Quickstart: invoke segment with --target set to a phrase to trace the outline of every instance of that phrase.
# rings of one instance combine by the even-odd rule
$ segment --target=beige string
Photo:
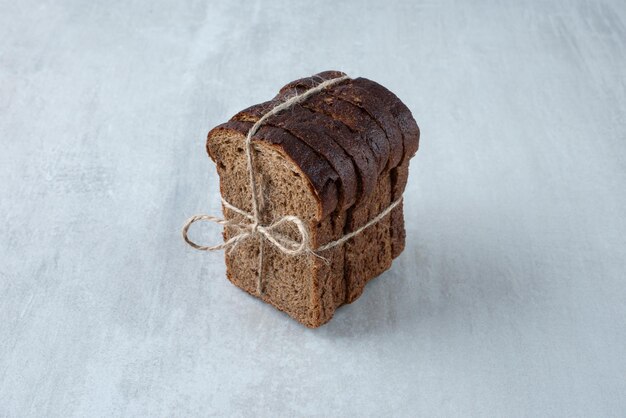
[[[393,202],[382,212],[363,226],[337,240],[323,245],[314,250],[311,249],[309,233],[304,221],[293,215],[284,216],[267,225],[260,225],[260,219],[257,190],[253,168],[254,150],[252,146],[252,137],[266,120],[270,117],[330,86],[348,79],[348,75],[325,81],[301,94],[292,97],[272,109],[261,117],[251,128],[246,136],[245,147],[248,169],[248,176],[251,192],[252,213],[248,213],[234,206],[222,198],[222,202],[225,207],[244,217],[251,222],[243,223],[237,221],[224,219],[208,215],[195,215],[187,220],[182,230],[183,239],[192,247],[204,251],[211,251],[226,249],[230,252],[240,243],[249,238],[257,236],[264,238],[285,254],[293,256],[308,253],[323,259],[318,253],[342,244],[377,223],[390,213],[402,201],[402,197]],[[223,243],[212,246],[200,246],[189,239],[188,232],[190,225],[198,221],[209,221],[225,226],[235,227],[239,232]],[[286,223],[292,223],[296,228],[300,236],[298,240],[294,240],[276,231],[277,228]],[[263,240],[260,239],[257,288],[258,293],[262,295]]]
[[[257,223],[255,228],[254,217],[231,204],[222,198],[222,202],[224,206],[249,219],[251,223],[245,224],[232,220],[228,220],[209,215],[195,215],[188,219],[183,228],[183,237],[186,242],[193,247],[199,250],[206,251],[214,251],[227,248],[230,252],[236,245],[257,233],[263,236],[282,252],[289,255],[297,255],[310,250],[307,244],[309,241],[309,233],[303,221],[295,216],[289,215],[282,217],[268,226],[264,226]],[[225,226],[230,226],[237,227],[241,232],[223,243],[213,246],[202,246],[195,243],[188,238],[188,230],[191,225],[198,221],[207,221],[216,223]],[[278,227],[287,222],[293,223],[296,227],[300,235],[300,240],[296,241],[292,239],[274,231]]]

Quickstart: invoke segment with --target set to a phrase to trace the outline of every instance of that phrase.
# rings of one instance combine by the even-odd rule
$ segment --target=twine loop
[[[186,222],[183,228],[183,238],[192,247],[202,251],[214,251],[224,249],[230,252],[240,243],[249,238],[260,236],[272,244],[280,251],[285,254],[294,256],[308,252],[312,252],[309,243],[309,234],[305,224],[300,218],[292,215],[287,215],[279,218],[268,225],[263,225],[256,221],[252,215],[234,206],[222,198],[222,202],[226,208],[230,209],[246,218],[249,222],[245,223],[229,219],[225,219],[209,215],[196,215],[189,218]],[[238,231],[238,233],[222,243],[212,246],[202,246],[192,241],[188,236],[189,227],[194,223],[200,221],[207,221],[216,223],[223,226],[228,226],[235,227]],[[298,239],[293,239],[279,232],[278,228],[286,224],[292,224],[298,232]]]

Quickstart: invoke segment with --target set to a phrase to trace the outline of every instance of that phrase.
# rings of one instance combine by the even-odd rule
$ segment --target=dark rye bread
[[[390,203],[402,196],[408,176],[408,158],[405,159],[405,135],[403,129],[409,133],[410,121],[417,127],[409,111],[407,119],[402,111],[406,108],[398,98],[382,86],[367,79],[359,78],[339,84],[328,89],[322,94],[314,96],[306,100],[302,105],[327,114],[348,124],[352,121],[348,114],[354,115],[355,111],[349,112],[349,108],[357,108],[378,125],[380,130],[385,127],[385,135],[394,154],[390,154],[382,177],[390,176],[391,192]],[[390,214],[389,218],[372,228],[389,229],[391,237],[391,253],[376,263],[368,263],[368,268],[380,267],[383,272],[390,261],[401,253],[405,245],[405,233],[402,203]],[[360,257],[351,262],[348,255],[355,251],[347,247],[346,254],[346,276],[349,283],[348,287],[349,301],[353,300],[360,295],[365,284],[362,277],[373,277],[377,275],[363,270],[363,261]],[[277,97],[284,97],[301,92],[313,87],[326,79],[338,77],[342,73],[326,72],[314,76],[297,80],[284,86]],[[364,225],[372,215],[370,206],[363,206],[350,213],[346,227],[349,231]],[[377,252],[366,234],[351,241],[348,245],[361,249],[360,255],[367,259],[370,254]],[[403,125],[397,124],[395,119],[397,114],[404,116]],[[333,111],[335,106],[341,106],[342,112]],[[376,208],[377,201],[369,203]],[[383,191],[377,191],[378,196]]]
[[[283,128],[306,143],[322,148],[329,147],[334,142],[323,139],[325,132],[331,135],[333,140],[342,144],[345,149],[349,150],[360,175],[369,177],[361,177],[363,187],[361,197],[355,206],[346,212],[344,230],[346,234],[364,225],[390,204],[391,180],[388,169],[378,177],[373,153],[368,144],[352,132],[343,124],[324,114],[304,110],[298,104],[288,111],[268,119],[267,124]],[[391,218],[387,217],[346,243],[344,255],[347,302],[351,302],[360,296],[367,281],[389,268],[393,259],[392,254],[393,245],[390,240]],[[244,118],[256,121],[265,113],[268,106],[264,104],[258,107],[251,107],[237,114],[233,119]],[[319,96],[324,98],[324,91]]]
[[[299,105],[295,105],[292,112],[277,115],[269,121],[290,131],[298,130],[300,136],[317,129],[328,136],[331,141],[339,145],[349,157],[356,170],[359,187],[358,192],[353,204],[357,204],[359,200],[373,192],[377,179],[374,154],[368,145],[359,140],[342,124],[322,113],[316,113]]]
[[[390,147],[385,133],[371,117],[360,108],[342,100],[326,94],[312,96],[302,103],[302,106],[315,112],[323,113],[340,122],[346,126],[351,131],[358,134],[360,142],[367,144],[375,157],[378,174],[382,173],[386,167],[389,159]]]
[[[403,194],[408,178],[409,165],[408,160],[414,155],[417,150],[419,139],[419,129],[409,109],[391,92],[377,83],[363,78],[359,78],[342,83],[326,91],[323,99],[319,95],[308,99],[302,106],[315,105],[321,101],[333,103],[335,107],[341,105],[345,108],[351,106],[357,107],[375,121],[379,128],[387,127],[386,137],[395,145],[390,145],[395,152],[390,158],[388,166],[392,180],[392,201],[396,200]],[[278,96],[283,98],[306,90],[328,79],[339,77],[345,74],[335,71],[327,71],[313,76],[296,80],[284,86]],[[402,202],[390,215],[391,221],[392,249],[394,258],[403,251],[405,243],[405,234]],[[354,84],[360,87],[353,92],[343,90],[343,94],[335,95],[336,89],[349,84]],[[398,124],[389,123],[389,112]],[[378,97],[368,98],[371,92],[375,92]],[[330,107],[326,106],[326,110],[320,109],[318,104],[318,110],[327,113]],[[402,138],[402,147],[398,146],[398,138]],[[345,110],[341,113],[346,123]],[[388,112],[379,111],[386,108]],[[379,103],[371,103],[373,99]]]
[[[419,128],[408,107],[395,95],[387,89],[374,81],[362,78],[356,78],[353,83],[359,85],[382,98],[389,107],[391,113],[399,127],[403,140],[403,157],[400,161],[399,165],[391,171],[392,179],[392,201],[394,201],[402,196],[408,180],[409,166],[409,160],[414,156],[418,149],[420,133]],[[406,232],[404,226],[403,205],[402,203],[394,209],[390,215],[392,226],[391,232],[392,236],[392,255],[395,259],[404,249]]]
[[[268,119],[267,123],[254,135],[256,179],[263,192],[259,197],[263,224],[286,214],[292,214],[308,221],[313,248],[340,237],[364,224],[388,207],[403,181],[397,167],[391,167],[399,155],[408,175],[408,159],[404,155],[403,133],[394,118],[402,113],[402,106],[384,101],[390,98],[385,92],[373,94],[351,80],[315,94],[302,103]],[[308,326],[318,326],[330,319],[337,306],[355,300],[362,292],[366,282],[388,268],[399,247],[394,241],[401,239],[404,246],[404,230],[393,232],[394,217],[390,215],[344,244],[325,251],[321,254],[329,260],[329,264],[284,255],[271,245],[255,239],[245,241],[226,257],[229,280],[257,297],[256,287],[258,246],[263,245],[264,258],[263,273],[265,294],[259,296]],[[310,88],[321,82],[318,77],[302,79],[285,86],[274,100],[246,109],[235,116],[231,122],[215,129],[209,135],[207,145],[211,157],[217,162],[223,196],[237,207],[249,209],[250,203],[249,186],[242,186],[246,181],[245,159],[236,143],[242,143],[251,124],[290,94]],[[335,201],[336,209],[330,213],[331,204],[321,202],[322,185],[328,189],[334,187],[341,197]],[[326,162],[317,170],[304,170],[304,154]],[[358,184],[356,198],[353,191],[355,178],[350,178],[350,162]],[[225,228],[225,240],[234,235],[236,227]],[[310,209],[311,194],[318,203],[317,212]],[[343,73],[325,72],[320,77],[335,77]],[[293,189],[305,194],[308,189],[309,196],[293,196]],[[225,209],[226,218],[241,216]],[[303,205],[293,208],[294,198]],[[309,183],[307,188],[300,183],[302,179]],[[293,231],[285,230],[284,234],[293,235]],[[294,146],[294,140],[301,143],[300,147]],[[313,211],[318,215],[311,220]]]
[[[337,211],[331,215],[331,223],[344,232],[333,239],[337,238],[352,231],[352,220],[350,207],[354,205],[356,198],[365,195],[370,196],[375,191],[376,171],[373,165],[374,159],[371,151],[361,143],[354,143],[354,136],[344,131],[345,127],[325,115],[313,113],[295,104],[289,110],[268,119],[266,125],[282,129],[308,145],[322,157],[326,158],[331,166],[341,165],[355,167],[359,175],[352,174],[351,181],[358,180],[359,188],[358,195],[348,196],[351,202],[349,206],[341,207],[344,211]],[[270,109],[279,103],[264,103],[250,107],[236,114],[231,120],[245,120],[255,122]],[[365,240],[372,232],[368,230],[368,234],[357,237],[345,244],[334,248],[330,250],[336,258],[342,257],[346,260],[352,260],[345,252],[345,247],[353,248],[355,240]],[[352,294],[351,278],[354,274],[350,264],[344,267],[342,282],[346,276],[344,290],[348,294]],[[376,243],[367,245],[376,248],[368,252],[379,254],[380,245]],[[363,152],[359,154],[359,146],[370,151],[369,155]],[[361,246],[361,256],[370,249]],[[390,262],[380,267],[376,271],[388,268]],[[343,156],[352,157],[352,161],[346,162]],[[371,267],[371,263],[360,263],[365,267]],[[349,150],[353,152],[349,155],[345,151]],[[389,221],[385,219],[382,223]],[[377,225],[371,228],[380,227]]]
[[[300,139],[306,143],[322,157],[327,156],[331,165],[336,152],[337,142],[329,137],[330,129],[325,130],[321,128],[329,126],[320,120],[322,115],[313,114],[297,105],[287,111],[267,120],[267,125],[283,129],[290,134]],[[233,116],[232,120],[244,120],[255,122],[269,110],[281,102],[271,102],[249,107]],[[333,239],[336,239],[353,230],[349,228],[352,210],[346,207],[347,211],[339,211],[331,215],[331,223],[344,232]],[[334,257],[338,258],[351,259],[345,252],[345,247],[353,248],[353,241],[365,239],[365,234],[331,250]],[[353,274],[352,269],[344,264],[341,281],[345,282],[342,287],[344,294],[352,294],[350,278]],[[372,166],[361,167],[352,161],[357,166],[359,173],[363,172],[376,182],[375,171]],[[360,195],[363,195],[363,178],[359,175]],[[374,184],[369,184],[367,194],[371,195],[374,190]],[[380,245],[376,244],[376,254]],[[349,141],[349,137],[344,138]]]
[[[328,250],[323,253],[328,263],[317,257],[309,256],[288,256],[256,238],[250,238],[226,253],[227,278],[235,285],[273,305],[307,326],[316,327],[328,321],[338,306],[344,303],[345,293],[343,282],[343,249],[337,248]],[[259,200],[262,222],[267,224],[284,215],[296,214],[307,223],[311,238],[311,246],[316,247],[343,236],[343,221],[340,215],[322,217],[319,209],[320,203],[309,182],[306,174],[285,150],[284,143],[276,139],[285,134],[278,128],[262,127],[253,138],[256,182],[264,187]],[[243,147],[246,135],[252,124],[244,122],[228,122],[213,129],[208,136],[207,149],[211,158],[215,160],[220,178],[220,191],[225,200],[244,211],[251,211],[251,195],[247,178],[247,167]],[[263,245],[264,258],[263,271],[263,294],[259,295],[257,291],[259,245]],[[243,216],[223,206],[225,218],[245,222]],[[225,227],[223,239],[227,240],[239,232],[236,227]],[[293,238],[298,236],[288,226],[278,232]]]
[[[390,168],[396,167],[402,159],[404,150],[402,142],[402,135],[392,114],[391,115],[389,104],[384,102],[380,97],[359,86],[353,82],[347,84],[343,84],[329,90],[329,94],[335,97],[339,98],[359,107],[372,117],[372,119],[378,123],[381,129],[385,131],[389,144],[391,150],[387,167]]]
[[[309,112],[296,105],[287,111],[268,119],[264,125],[276,127],[282,129],[306,144],[329,163],[336,171],[340,180],[340,188],[339,207],[343,209],[350,207],[354,204],[358,195],[361,177],[356,174],[357,169],[350,155],[334,139],[329,137],[329,132],[321,128],[318,121],[311,120]],[[253,106],[238,113],[230,120],[243,120],[255,122],[267,112],[267,105],[263,103],[257,106]]]
[[[363,78],[358,78],[353,81],[353,85],[357,85],[381,98],[389,109],[399,128],[402,135],[404,152],[403,153],[403,160],[407,160],[413,157],[418,150],[420,133],[419,128],[408,107],[392,92],[381,85],[371,80]]]
[[[307,99],[302,105],[329,114],[328,109],[339,106],[341,102],[331,98],[337,98],[360,108],[376,121],[380,128],[384,127],[387,131],[386,135],[392,143],[391,147],[394,154],[390,156],[389,166],[394,167],[413,157],[418,148],[419,142],[419,129],[410,111],[406,106],[395,94],[376,82],[363,78],[358,78],[344,82],[326,90],[323,95],[317,95]],[[341,76],[346,74],[335,71],[327,71],[312,76],[293,81],[284,86],[277,97],[281,101],[290,96],[302,92],[326,80]],[[351,118],[341,114],[340,120],[353,128],[355,122],[350,123]],[[325,102],[329,104],[324,109],[320,107],[320,102]],[[339,113],[349,112],[345,107]],[[268,102],[268,106],[277,102]],[[399,147],[399,141],[403,143]]]
[[[404,149],[402,142],[402,135],[390,111],[390,104],[382,102],[381,98],[374,95],[363,89],[352,80],[348,80],[327,89],[323,92],[324,96],[331,96],[342,100],[362,109],[373,119],[386,134],[387,139],[389,143],[389,156],[387,167],[390,168],[397,166],[403,157]],[[326,80],[338,77],[346,74],[334,71],[326,71],[307,78],[303,78],[287,84],[280,91],[278,97],[285,98],[309,89]]]
[[[323,114],[338,121],[350,131],[354,139],[378,156],[376,168],[372,168],[379,176],[373,193],[367,193],[354,207],[347,211],[346,234],[364,225],[390,204],[391,182],[390,171],[386,168],[389,152],[383,154],[380,150],[389,150],[386,134],[378,127],[379,135],[369,135],[381,142],[375,143],[366,140],[368,129],[375,130],[377,126],[370,116],[354,105],[332,97],[325,91],[304,101],[301,105],[319,114]],[[390,241],[391,236],[404,237],[398,232],[391,234],[391,217],[387,217],[350,240],[345,245],[345,262],[346,302],[350,303],[360,296],[368,280],[377,276],[390,267],[392,260],[392,249],[395,245]],[[315,77],[300,80],[287,90],[283,89],[275,99],[280,102],[294,89],[296,94],[321,82]],[[331,106],[337,102],[339,111]]]
[[[386,133],[392,148],[403,152],[390,155],[389,165],[390,175],[392,179],[391,197],[393,202],[403,194],[408,179],[409,161],[417,149],[419,138],[419,130],[408,108],[391,92],[377,83],[363,78],[351,79],[351,87],[343,84],[334,89],[330,89],[329,93],[360,107],[370,115]],[[392,242],[392,257],[396,257],[404,250],[406,233],[404,226],[403,208],[401,204],[390,214]]]

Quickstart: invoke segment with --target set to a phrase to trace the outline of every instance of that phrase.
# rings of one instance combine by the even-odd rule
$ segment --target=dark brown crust
[[[365,139],[377,163],[377,174],[381,175],[383,168],[392,169],[411,158],[417,150],[419,142],[419,129],[410,111],[395,94],[376,82],[363,78],[358,78],[353,80],[347,80],[307,99],[302,106],[341,122],[354,132],[361,126],[360,138],[353,142]],[[278,95],[272,100],[253,106],[238,113],[233,119],[252,114],[259,117],[292,95],[300,93],[317,85],[323,81],[345,75],[338,71],[328,71],[293,81],[282,87]],[[400,182],[392,186],[393,200],[397,199],[402,193],[406,184],[406,176],[397,175]],[[354,165],[361,166],[359,172],[362,177],[367,170],[363,170],[363,165],[356,161]],[[364,195],[371,189],[365,181]],[[387,137],[388,143],[381,141],[383,132]],[[354,158],[355,150],[346,150]],[[360,110],[360,114],[354,111],[356,107]],[[382,167],[387,156],[386,167]],[[374,120],[376,127],[371,127]]]
[[[368,91],[351,83],[347,84],[342,84],[328,89],[328,93],[335,97],[339,98],[359,107],[372,117],[378,124],[382,130],[386,132],[390,148],[390,154],[387,166],[388,169],[395,167],[399,164],[403,157],[404,151],[402,141],[402,135],[392,114],[389,109],[389,104],[379,98]]]
[[[389,157],[390,149],[386,134],[370,116],[360,108],[343,100],[324,94],[312,96],[302,103],[302,106],[317,112],[325,114],[338,121],[343,124],[358,137],[357,141],[368,146],[372,153],[376,161],[378,174],[380,175],[386,167]]]
[[[320,200],[321,205],[319,209],[320,219],[324,218],[336,209],[338,202],[338,192],[336,184],[338,180],[337,174],[325,159],[319,157],[311,148],[283,130],[269,126],[262,126],[253,137],[253,142],[261,141],[280,146],[284,154],[289,156],[308,178],[314,192]],[[209,132],[207,140],[207,151],[213,160],[210,144],[212,136],[220,130],[231,130],[245,136],[254,123],[239,121],[229,121],[214,128]]]
[[[359,201],[367,197],[373,188],[377,179],[387,167],[389,161],[390,145],[386,133],[370,115],[357,105],[331,95],[330,91],[338,86],[349,86],[352,81],[346,80],[317,94],[310,97],[300,105],[318,114],[323,114],[347,127],[348,131],[344,130],[343,138],[351,138],[349,142],[351,149],[346,149],[353,157],[357,166],[363,167],[360,172],[362,176],[366,173],[372,173],[371,165],[364,166],[362,159],[358,158],[359,154],[373,158],[376,164],[375,178],[365,177],[372,182],[365,185],[364,192],[360,197]],[[272,101],[268,103],[268,107],[274,106],[291,96],[305,91],[327,80],[345,75],[344,73],[336,71],[327,71],[312,76],[293,81],[284,86]],[[393,151],[401,158],[402,149]]]
[[[388,161],[389,145],[384,133],[369,115],[356,106],[329,96],[323,91],[306,101],[303,106],[298,104],[267,121],[269,125],[280,126],[315,148],[317,152],[326,157],[349,187],[344,187],[346,191],[342,207],[345,209],[373,192],[378,176]],[[257,120],[274,107],[286,100],[289,96],[313,87],[328,78],[317,75],[294,81],[282,88],[280,93],[272,100],[244,109],[233,117],[234,120]],[[337,153],[333,144],[325,144],[316,137],[330,136],[351,158],[360,179],[360,185],[356,199],[350,199],[350,177],[341,176],[341,161],[332,162],[344,153]],[[317,97],[336,102],[343,113],[343,120],[330,112],[321,112],[307,105],[310,100],[312,104],[317,103]],[[344,74],[337,72],[327,72],[327,77],[332,78]],[[302,108],[310,109],[311,113],[301,112]],[[319,128],[324,128],[321,134]],[[290,125],[288,129],[286,123]]]
[[[403,201],[397,207],[393,209],[390,215],[391,223],[391,229],[390,229],[392,245],[392,257],[395,258],[404,250],[406,233],[404,224],[403,207]],[[409,160],[406,160],[397,167],[391,170],[390,174],[392,187],[391,198],[392,203],[401,197],[407,182],[409,169]]]
[[[407,129],[412,122],[415,127],[417,126],[408,109],[394,94],[377,83],[364,78],[358,78],[354,80],[347,80],[324,91],[324,95],[332,95],[360,108],[379,124],[379,128],[386,131],[390,145],[390,160],[387,168],[392,168],[396,166],[405,158],[403,134],[401,128],[394,119],[396,115],[402,115],[406,120]],[[336,71],[326,71],[312,76],[293,81],[284,86],[277,97],[285,98],[291,95],[300,93],[315,86],[324,81],[345,75],[344,73]],[[373,95],[367,90],[368,82],[371,87],[376,87],[377,93],[381,93],[380,97]],[[350,90],[356,90],[357,94],[350,94]],[[395,115],[392,110],[396,110]]]
[[[397,166],[402,162],[413,157],[419,146],[420,130],[410,110],[395,94],[381,85],[369,79],[360,77],[353,80],[345,81],[324,91],[320,94],[311,97],[303,104],[306,108],[309,103],[321,100],[339,89],[345,92],[338,96],[346,101],[347,97],[345,89],[352,85],[361,89],[361,92],[369,96],[373,95],[376,99],[368,99],[382,101],[382,107],[388,109],[393,118],[376,116],[376,112],[368,112],[369,115],[377,121],[381,129],[386,129],[390,138],[396,138],[394,143],[398,145],[398,139],[402,138],[402,147],[392,146],[392,152],[395,151],[395,155],[391,157],[390,168]],[[277,103],[276,99],[283,100],[291,95],[303,92],[326,80],[346,75],[338,71],[325,71],[312,76],[299,79],[289,83],[282,87],[279,93],[274,100],[266,103],[272,106]],[[351,104],[367,112],[361,99],[357,101],[347,101]],[[388,122],[395,121],[395,123],[385,123],[384,118]],[[339,120],[336,114],[332,118]],[[323,109],[315,109],[326,113]]]
[[[324,147],[333,143],[339,146],[348,157],[358,173],[360,181],[358,193],[352,201],[354,203],[363,196],[367,196],[373,191],[378,177],[375,165],[375,158],[370,148],[365,144],[359,141],[347,127],[324,114],[314,112],[299,105],[295,105],[292,111],[282,113],[270,119],[269,123],[285,128],[303,140],[308,136],[315,140],[314,134],[319,133],[321,138],[326,137],[325,143],[318,145]],[[353,205],[344,206],[345,209]]]
[[[396,121],[403,137],[404,157],[402,161],[412,158],[417,151],[419,146],[420,130],[411,112],[405,104],[392,92],[383,86],[371,80],[363,78],[358,78],[353,81],[353,84],[361,87],[384,99],[388,103],[392,105],[388,108]]]
[[[284,130],[306,144],[329,163],[339,176],[340,184],[339,204],[341,209],[348,208],[355,203],[359,187],[358,180],[353,162],[345,150],[330,138],[320,124],[310,120],[308,112],[297,105],[267,120],[264,126],[272,126]],[[234,116],[233,120],[243,119],[256,121],[272,107],[277,104],[265,102],[257,106],[252,106]]]

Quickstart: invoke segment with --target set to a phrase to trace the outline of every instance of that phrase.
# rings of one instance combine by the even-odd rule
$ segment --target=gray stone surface
[[[0,416],[465,416],[626,416],[626,4],[622,1],[475,1],[295,2],[109,1],[0,1]],[[424,133],[406,192],[408,246],[391,270],[371,283],[360,300],[339,310],[331,324],[311,331],[232,286],[225,278],[222,255],[196,252],[182,242],[179,230],[188,215],[219,212],[216,174],[203,149],[206,131],[245,106],[270,98],[284,82],[329,68],[376,80],[398,94],[413,111]],[[194,238],[206,241],[218,238],[218,228],[195,229]]]

